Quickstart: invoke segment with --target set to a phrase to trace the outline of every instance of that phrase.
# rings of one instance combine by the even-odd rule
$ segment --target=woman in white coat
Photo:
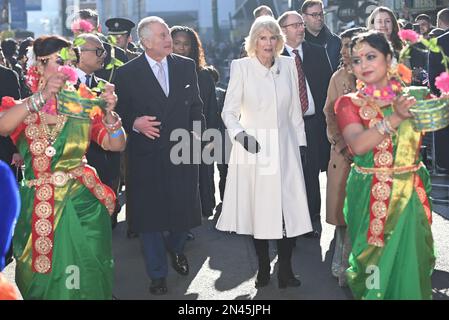
[[[230,80],[223,110],[222,117],[232,141],[239,142],[233,144],[226,185],[222,212],[216,229],[254,236],[254,243],[259,264],[256,287],[267,286],[270,278],[270,261],[268,249],[268,239],[277,239],[279,262],[278,283],[280,288],[301,285],[300,281],[293,274],[291,264],[292,249],[295,237],[312,231],[301,162],[300,146],[307,146],[299,98],[299,90],[297,70],[293,58],[280,56],[284,46],[284,40],[278,23],[272,17],[264,16],[256,19],[246,40],[245,48],[249,57],[232,61]]]

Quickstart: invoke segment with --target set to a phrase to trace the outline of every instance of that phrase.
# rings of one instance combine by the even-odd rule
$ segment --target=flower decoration
[[[449,73],[447,72],[442,72],[435,80],[435,85],[441,92],[446,94],[449,93]]]
[[[377,88],[373,85],[366,85],[361,81],[357,80],[357,87],[362,94],[368,97],[373,97],[373,98],[388,102],[391,102],[401,93],[402,89],[401,83],[398,80],[392,79],[386,87],[381,88]]]
[[[59,66],[58,68],[58,72],[62,72],[63,74],[67,76],[67,81],[73,84],[76,84],[78,79],[78,75],[76,71],[73,67],[67,66]]]
[[[412,70],[405,65],[401,63],[399,63],[396,67],[395,74],[406,84],[411,84],[412,80]]]
[[[34,93],[38,91],[39,82],[40,78],[40,74],[38,73],[38,69],[36,65],[32,65],[27,71],[26,76],[26,83],[32,92]]]
[[[52,98],[53,99],[48,99],[43,107],[42,106],[42,111],[51,115],[57,115],[57,106],[56,99]]]
[[[76,20],[72,23],[71,28],[72,32],[76,34],[79,33],[89,33],[93,31],[94,31],[94,26],[88,21],[83,19],[79,19],[77,20]]]
[[[398,35],[402,41],[407,42],[411,44],[413,44],[417,43],[420,39],[421,36],[413,30],[403,29],[398,32]]]

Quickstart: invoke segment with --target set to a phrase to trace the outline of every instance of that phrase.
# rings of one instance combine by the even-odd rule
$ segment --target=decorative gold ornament
[[[39,255],[34,261],[34,266],[35,270],[39,273],[46,273],[50,270],[51,266],[51,262],[49,258],[48,257],[44,255]]]
[[[386,217],[387,215],[387,206],[385,202],[381,201],[375,201],[372,206],[372,211],[374,216],[378,219],[382,219]]]
[[[372,188],[372,192],[373,196],[376,200],[385,201],[389,199],[391,193],[391,189],[389,185],[387,183],[381,182],[377,182]]]

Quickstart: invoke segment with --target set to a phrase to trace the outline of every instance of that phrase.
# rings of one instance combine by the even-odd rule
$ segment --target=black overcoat
[[[122,118],[125,129],[129,135],[126,150],[128,158],[127,169],[127,205],[133,214],[133,231],[138,233],[160,231],[182,231],[198,226],[201,222],[201,213],[199,193],[199,187],[198,164],[174,164],[170,157],[171,150],[179,142],[171,141],[170,136],[175,129],[182,129],[189,133],[193,127],[193,121],[204,121],[202,110],[203,105],[199,94],[197,74],[195,64],[193,60],[173,54],[167,57],[169,73],[169,96],[166,97],[155,76],[144,54],[138,57],[117,70],[116,85],[116,92],[118,96],[117,111]],[[155,116],[162,123],[160,129],[160,138],[152,140],[132,129],[135,119],[144,115]]]

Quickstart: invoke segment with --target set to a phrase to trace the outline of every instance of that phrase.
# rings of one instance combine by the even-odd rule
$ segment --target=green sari
[[[376,174],[364,172],[359,168],[375,168],[375,154],[374,149],[364,155],[354,156],[354,163],[347,181],[344,213],[352,246],[352,250],[349,260],[350,266],[347,270],[348,283],[356,299],[432,299],[431,275],[435,264],[435,260],[430,222],[431,218],[430,202],[426,195],[430,193],[431,187],[428,171],[420,164],[419,153],[421,142],[421,133],[414,131],[410,121],[404,121],[398,129],[397,135],[391,137],[393,161],[390,168],[415,168],[406,172],[391,174],[390,187],[387,197],[388,204],[381,234],[383,240],[378,243],[370,241],[373,214],[371,207],[374,195],[373,180]],[[387,107],[382,109],[385,116],[392,113],[392,107]],[[355,110],[361,108],[352,101]],[[363,124],[368,127],[368,118]]]
[[[111,224],[108,210],[86,186],[78,180],[73,179],[63,186],[54,188],[54,227],[51,271],[47,273],[32,272],[32,219],[35,195],[35,187],[28,187],[24,180],[20,187],[22,206],[20,215],[16,227],[14,237],[14,255],[17,261],[16,272],[16,282],[24,299],[112,299],[113,265],[111,242]],[[57,152],[51,159],[51,172],[61,171],[68,172],[80,166],[89,144],[91,137],[91,121],[68,117],[62,130],[53,145]],[[25,162],[25,181],[35,180],[29,144],[23,130],[17,140],[16,144]]]

